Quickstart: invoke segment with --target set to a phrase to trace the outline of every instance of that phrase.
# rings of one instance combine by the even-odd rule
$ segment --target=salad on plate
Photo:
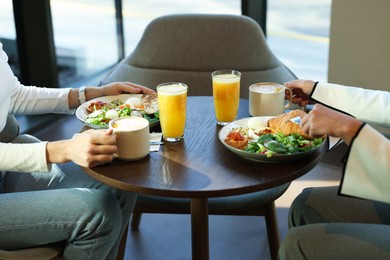
[[[246,127],[240,127],[234,128],[227,136],[225,140],[226,143],[236,148],[250,153],[266,155],[268,158],[275,154],[294,154],[309,151],[318,147],[323,143],[323,138],[305,139],[300,133],[292,133],[288,135],[275,131],[270,128],[266,128],[258,130]]]
[[[325,144],[326,136],[318,138],[312,138],[305,133],[295,119],[298,117],[302,118],[307,114],[300,110],[294,110],[276,117],[254,117],[241,119],[233,122],[227,125],[220,130],[219,137],[221,141],[228,149],[242,157],[252,160],[271,162],[282,161],[287,161],[302,157],[310,154]]]
[[[121,94],[123,95],[101,97],[85,103],[77,109],[76,114],[77,117],[86,124],[94,128],[108,128],[108,124],[110,120],[122,117],[133,116],[143,117],[148,120],[151,126],[156,125],[159,121],[159,114],[157,100],[157,94],[153,94],[149,95],[145,94]]]

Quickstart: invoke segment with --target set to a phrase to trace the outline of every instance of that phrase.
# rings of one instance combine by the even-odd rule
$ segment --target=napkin
[[[158,152],[160,148],[161,143],[162,145],[161,139],[162,137],[162,133],[158,133],[152,132],[154,133],[150,133],[150,143],[151,141],[150,147],[150,151],[153,152]]]

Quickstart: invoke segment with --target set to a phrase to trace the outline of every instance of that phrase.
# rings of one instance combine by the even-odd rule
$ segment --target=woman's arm
[[[352,115],[361,120],[367,122],[390,125],[390,92],[377,90],[366,89],[355,87],[349,87],[335,84],[323,83],[318,83],[311,96],[314,101],[322,103]]]
[[[47,163],[64,163],[72,161],[81,166],[88,167],[92,167],[104,163],[111,162],[113,159],[113,154],[117,151],[115,135],[112,134],[112,128],[107,130],[90,130],[74,135],[72,139],[52,142],[47,142],[46,153]]]
[[[92,167],[104,163],[111,162],[113,158],[113,154],[117,151],[116,142],[116,137],[112,134],[112,130],[90,130],[74,135],[72,139],[50,142],[26,143],[0,143],[0,171],[6,171],[29,172],[49,172],[51,163],[64,163],[72,161],[81,166]]]
[[[314,108],[308,113],[308,115],[301,119],[301,126],[304,132],[308,133],[309,136],[316,137],[320,137],[326,135],[341,138],[348,146],[357,133],[363,122],[354,118],[350,116],[323,106],[319,104],[317,104],[312,107]]]
[[[285,85],[293,90],[294,97],[293,102],[301,105],[305,105],[309,103],[309,99],[311,99],[318,103],[340,110],[352,115],[357,118],[366,122],[390,125],[390,92],[377,90],[359,88],[327,83],[316,83],[311,80],[296,80],[285,83]]]
[[[85,87],[85,93],[86,101],[97,98],[102,96],[117,95],[124,93],[134,93],[132,94],[143,93],[148,94],[155,93],[155,91],[146,87],[134,83],[128,82],[115,82],[99,87]],[[80,105],[78,89],[72,89],[69,93],[69,98],[68,96],[69,104],[69,108],[73,109],[78,107]]]
[[[343,175],[340,187],[340,193],[346,195],[373,200],[390,203],[390,141],[384,136],[368,125],[366,124],[361,129],[352,141],[348,155],[348,159],[343,171]]]
[[[316,84],[312,81],[308,80],[298,80],[287,83],[286,86],[299,90],[300,94],[295,97],[295,102],[305,104],[311,98],[328,106],[347,112],[353,116],[329,108],[319,104],[316,104],[306,117],[301,120],[302,128],[312,136],[330,135],[343,139],[345,143],[349,145],[348,158],[343,171],[343,178],[340,187],[341,194],[390,203],[390,141],[384,136],[367,124],[353,117],[355,116],[366,121],[373,121],[379,123],[390,124],[390,93],[383,91],[377,91],[331,84]]]
[[[49,166],[46,160],[46,142],[41,142],[39,143],[0,143],[0,170],[3,171],[26,172],[49,172]]]
[[[80,105],[78,89],[62,88],[58,89],[34,87],[34,86],[27,87],[16,81],[12,91],[10,113],[17,114],[33,114],[60,113],[71,114]],[[143,86],[128,82],[115,82],[99,87],[86,87],[85,92],[85,96],[87,101],[98,97],[110,95],[118,95],[124,93],[143,93],[148,94],[155,93],[155,91]]]
[[[75,111],[69,108],[68,101],[68,96],[71,89],[67,88],[63,89],[43,88],[32,86],[27,87],[17,82],[14,87],[12,94],[10,98],[9,114],[22,115],[43,114],[52,113],[71,114]]]

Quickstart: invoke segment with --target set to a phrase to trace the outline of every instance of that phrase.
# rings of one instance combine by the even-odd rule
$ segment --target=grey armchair
[[[50,260],[61,259],[63,251],[65,247],[65,242],[60,242],[43,245],[38,245],[27,248],[23,248],[14,250],[6,250],[0,247],[0,260],[22,260],[26,259],[31,260]],[[4,129],[0,132],[0,141],[8,143],[31,143],[40,142],[39,138],[26,134],[19,134],[19,125],[14,115],[10,114],[7,117],[6,125]],[[127,234],[127,228],[122,238],[118,251],[117,260],[124,258]],[[0,208],[1,211],[1,205]]]
[[[35,247],[16,250],[1,250],[0,248],[0,259],[5,260],[21,260],[25,259],[34,260],[51,260],[60,259],[62,254],[63,248],[63,244],[61,243],[57,243],[59,244],[52,244]]]
[[[29,248],[25,248],[16,250],[5,250],[0,248],[0,259],[5,260],[19,259],[42,260],[49,260],[60,259],[63,251],[64,245],[63,243],[52,243],[54,244],[43,245]],[[3,142],[25,143],[40,142],[37,138],[25,134],[19,135],[19,126],[14,116],[12,115],[8,115],[6,125],[4,129],[0,133],[0,141]]]
[[[218,69],[236,69],[242,73],[240,98],[248,98],[248,87],[254,83],[268,81],[282,83],[297,78],[271,51],[260,27],[254,20],[244,16],[228,15],[186,14],[164,16],[154,20],[149,24],[134,51],[126,58],[103,80],[102,84],[118,81],[129,81],[154,88],[162,82],[178,81],[188,84],[188,95],[212,95],[211,72]],[[284,185],[263,191],[244,195],[209,199],[209,213],[223,215],[254,215],[265,216],[269,243],[272,259],[278,259],[279,238],[274,201],[282,195],[289,186],[289,183]],[[179,198],[165,198],[139,194],[130,226],[135,230],[139,226],[142,213],[167,213],[190,214],[190,200]]]
[[[22,248],[14,250],[6,250],[0,247],[0,260],[26,260],[24,259],[33,260],[50,260],[61,259],[65,246],[65,242],[60,242],[43,245],[32,246],[28,248]],[[31,143],[40,142],[39,138],[26,134],[19,134],[19,126],[17,121],[13,114],[7,115],[7,120],[5,128],[0,132],[0,141],[10,143]],[[123,235],[118,251],[117,260],[124,258],[127,234],[127,228],[125,232],[126,235]],[[1,211],[1,205],[0,208]]]
[[[231,15],[184,14],[163,16],[152,21],[146,28],[141,39],[133,52],[119,64],[103,82],[103,84],[115,81],[130,81],[153,88],[163,82],[177,81],[185,83],[189,86],[188,95],[212,95],[211,80],[211,72],[218,69],[235,69],[242,72],[241,87],[241,98],[248,98],[248,89],[251,84],[263,81],[283,83],[297,77],[271,52],[260,26],[255,21],[247,17]]]

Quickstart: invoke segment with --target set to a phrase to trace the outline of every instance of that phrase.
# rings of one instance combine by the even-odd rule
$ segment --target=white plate
[[[248,120],[256,120],[258,126],[267,127],[267,123],[269,119],[274,118],[270,116],[263,116],[261,117],[255,117],[245,118],[232,122],[225,126],[219,131],[218,136],[221,143],[228,149],[239,156],[246,159],[254,161],[265,162],[281,162],[290,161],[310,155],[324,145],[327,142],[325,141],[318,147],[309,151],[302,152],[293,154],[273,154],[270,158],[265,155],[252,153],[235,148],[225,143],[225,138],[233,128],[242,127],[248,127]]]
[[[85,124],[92,128],[97,129],[103,129],[108,128],[108,126],[104,126],[87,123],[85,120],[89,114],[86,110],[90,102],[98,101],[102,101],[108,103],[115,100],[120,100],[124,102],[131,97],[136,97],[141,98],[142,94],[120,94],[122,95],[110,96],[105,96],[90,100],[89,101],[84,103],[78,107],[75,113],[77,118]],[[150,123],[150,128],[155,126],[159,124],[159,121],[154,122]]]

